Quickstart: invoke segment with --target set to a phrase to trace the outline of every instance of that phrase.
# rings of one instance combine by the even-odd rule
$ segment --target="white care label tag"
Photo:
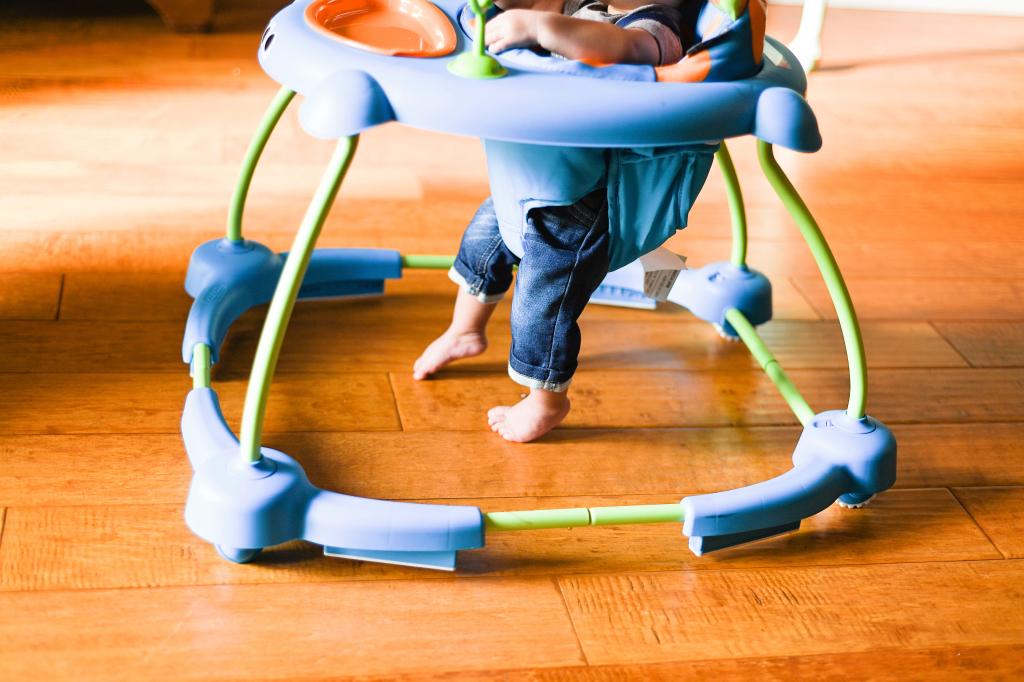
[[[665,301],[677,279],[680,271],[686,269],[686,257],[672,252],[665,248],[660,248],[641,257],[640,261],[644,271],[644,295],[659,301]]]

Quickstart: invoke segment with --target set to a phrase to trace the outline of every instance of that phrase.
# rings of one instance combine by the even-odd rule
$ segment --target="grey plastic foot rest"
[[[798,530],[800,525],[800,521],[767,528],[737,533],[712,536],[693,536],[689,538],[689,547],[695,555],[700,556],[707,553],[741,544],[763,539],[793,531]]]
[[[324,552],[326,556],[372,562],[448,571],[454,571],[456,563],[456,551],[388,551],[352,549],[324,546]]]

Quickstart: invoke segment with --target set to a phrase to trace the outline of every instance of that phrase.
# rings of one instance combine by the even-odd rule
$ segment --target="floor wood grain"
[[[953,646],[969,641],[1018,646],[1024,644],[1024,621],[1005,606],[1022,604],[1024,564],[1016,560],[999,561],[787,569],[771,571],[671,572],[629,575],[565,577],[558,579],[589,663],[598,664],[612,662],[653,662],[677,659],[764,656],[767,652],[800,655],[856,651]]]
[[[758,371],[738,372],[609,371],[581,371],[573,382],[574,407],[562,428],[640,428],[681,426],[780,425],[796,423],[794,418],[768,378]],[[1024,371],[1013,369],[969,369],[917,370],[893,369],[873,372],[871,389],[872,415],[891,423],[1007,421],[1024,421],[1024,406],[1016,400],[1024,391]],[[405,430],[478,429],[485,420],[486,407],[518,401],[521,387],[494,375],[485,376],[453,370],[428,381],[415,381],[407,373],[389,375]],[[825,370],[795,370],[787,372],[814,408],[819,410],[843,408],[847,399],[848,376],[845,372]],[[489,396],[483,408],[475,396]]]
[[[1024,674],[1024,666],[1017,645],[969,646],[954,645],[945,647],[888,649],[883,652],[857,652],[795,656],[762,657],[625,665],[592,665],[584,667],[458,672],[443,674],[417,674],[371,679],[422,682],[426,680],[443,680],[447,682],[483,682],[495,679],[510,682],[617,682],[623,680],[648,680],[652,682],[674,682],[692,679],[722,679],[726,680],[757,679],[783,682],[796,679],[827,679],[844,674],[884,682],[901,682],[908,679],[923,680],[964,680],[980,682],[1016,680]]]
[[[486,669],[506,666],[513,661],[530,666],[565,666],[584,662],[557,588],[550,578],[506,578],[499,580],[417,580],[370,583],[308,583],[273,586],[195,586],[149,590],[13,592],[0,595],[0,606],[7,615],[0,623],[0,657],[12,678],[74,676],[80,679],[195,679],[261,677],[274,668],[291,677],[396,673],[439,669]],[[88,627],[80,627],[82,614],[89,614]]]
[[[994,280],[982,281],[947,278],[928,280],[911,280],[904,278],[880,278],[869,279],[851,279],[848,283],[858,314],[865,319],[977,320],[1016,320],[1024,318],[1024,280]],[[823,317],[834,319],[835,314],[823,283],[816,279],[800,277],[794,280],[801,292],[805,294]]]
[[[1024,366],[1024,322],[1013,322],[998,321],[994,322],[936,322],[935,327],[963,356],[972,366],[983,367],[1017,367]]]
[[[996,547],[1008,558],[1024,558],[1024,487],[983,487],[981,488],[955,488],[954,493]]]
[[[50,273],[8,273],[0,272],[0,320],[55,320],[58,314],[64,279],[62,275]]]
[[[180,416],[185,394],[191,387],[188,375],[107,373],[101,374],[11,374],[4,377],[8,390],[0,400],[0,428],[9,433],[174,433],[180,430]],[[312,388],[307,380],[291,380],[283,374],[271,389],[266,426],[268,430],[394,430],[400,428],[386,374],[345,374],[343,379]],[[244,399],[245,381],[223,382],[217,387],[222,409],[230,425],[237,431]]]
[[[581,496],[622,495],[625,480],[633,494],[677,496],[709,492],[755,483],[787,471],[799,433],[798,427],[726,427],[709,429],[562,430],[540,442],[525,445],[497,442],[489,431],[267,433],[266,443],[299,458],[314,484],[358,495],[391,499]],[[127,434],[11,435],[0,441],[0,456],[6,464],[0,472],[0,506],[175,504],[185,499],[190,475],[179,434]],[[1024,458],[1012,456],[1024,436],[1024,424],[929,424],[897,426],[900,447],[897,486],[905,488],[1024,486]],[[459,453],[440,461],[439,452]]]
[[[690,554],[677,524],[490,534],[486,550],[464,552],[460,560],[460,576],[534,575],[801,566],[996,559],[1002,556],[947,490],[904,490],[887,492],[862,511],[848,511],[835,507],[806,522],[800,532],[702,559]],[[269,550],[260,562],[241,570],[223,561],[207,543],[191,534],[182,522],[182,504],[95,506],[12,508],[8,513],[6,536],[0,556],[0,591],[40,591],[211,584],[274,583],[442,578],[443,572],[424,576],[422,570],[326,558],[320,546],[297,542]],[[472,500],[449,500],[491,511],[595,505],[666,503],[678,497],[628,496],[555,497]]]
[[[111,372],[181,372],[184,367],[180,349],[181,321],[62,320],[43,322],[20,321],[0,322],[0,373]],[[368,306],[335,306],[333,317],[324,310],[301,314],[289,330],[279,364],[280,373],[330,374],[348,372],[407,372],[424,347],[447,327],[450,312],[438,304],[435,319],[409,320],[398,335],[386,316],[386,300],[378,320],[359,313]],[[708,324],[686,317],[651,313],[646,320],[586,319],[582,325],[584,340],[580,361],[586,369],[736,370],[757,368],[756,362],[744,346],[723,341]],[[926,322],[878,322],[863,326],[870,367],[967,367],[967,361]],[[844,368],[846,363],[840,330],[834,322],[775,320],[758,330],[785,368]],[[215,370],[218,380],[247,377],[263,320],[257,315],[247,315],[233,326]],[[460,371],[500,372],[507,362],[510,332],[506,325],[496,325],[489,335],[490,347],[486,353],[459,364]],[[626,336],[634,341],[629,346],[622,342]]]

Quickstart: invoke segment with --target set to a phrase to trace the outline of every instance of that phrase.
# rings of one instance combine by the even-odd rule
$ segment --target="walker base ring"
[[[198,386],[188,394],[182,418],[182,434],[195,473],[186,506],[186,522],[195,533],[214,544],[222,557],[237,564],[252,561],[263,548],[301,538],[324,546],[328,556],[453,571],[457,551],[484,546],[484,517],[477,507],[412,504],[360,498],[322,490],[311,485],[298,461],[278,451],[263,447],[261,460],[251,465],[240,460],[237,440],[223,418],[215,390]],[[875,419],[853,420],[842,411],[820,412],[805,428],[793,455],[794,469],[777,478],[740,489],[684,498],[680,503],[685,512],[683,531],[696,555],[796,530],[802,520],[837,502],[859,507],[875,493],[891,486],[895,478],[895,441],[887,428]],[[186,346],[190,351],[196,343],[208,343],[215,354],[231,322],[247,309],[268,299],[287,254],[276,254],[256,242],[233,243],[215,239],[196,248],[185,286],[195,298],[186,331]],[[755,320],[766,321],[771,315],[771,286],[763,274],[716,262],[697,270],[683,271],[668,298],[714,320],[721,308],[744,309]],[[301,288],[300,298],[344,297],[355,294],[382,293],[384,279],[401,277],[402,259],[399,252],[373,249],[317,249]]]

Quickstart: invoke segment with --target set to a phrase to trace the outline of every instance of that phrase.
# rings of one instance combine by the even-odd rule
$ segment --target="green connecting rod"
[[[245,398],[240,436],[240,450],[243,457],[252,464],[260,460],[261,437],[267,398],[284,337],[298,293],[317,239],[357,147],[358,135],[340,140],[297,232],[270,304],[259,340]]]
[[[269,138],[281,117],[296,93],[282,86],[272,101],[251,141],[242,164],[241,172],[236,184],[228,212],[226,236],[228,240],[235,242],[242,241],[242,216],[246,199],[256,166]]]
[[[736,331],[774,384],[802,425],[807,425],[816,414],[785,373],[776,359],[742,312],[736,309],[728,309],[725,314],[725,318]]]
[[[402,255],[402,267],[410,269],[440,269],[447,270],[451,268],[454,262],[455,256],[437,255],[424,255],[412,254],[412,255]]]
[[[865,351],[859,324],[850,295],[834,257],[820,229],[809,210],[774,158],[772,145],[758,139],[758,154],[762,168],[768,180],[797,224],[815,259],[828,289],[839,319],[848,358],[850,377],[850,394],[847,412],[852,418],[859,419],[865,416],[867,395],[867,375]]]
[[[741,189],[736,171],[729,152],[725,142],[723,141],[716,155],[725,183],[730,209],[733,239],[731,261],[736,267],[746,268],[747,242],[747,221]]]
[[[484,513],[485,528],[495,531],[531,530],[593,526],[679,522],[685,520],[681,504],[662,504],[660,505],[640,505],[582,508],[551,509]]]
[[[192,363],[193,388],[209,388],[211,385],[211,350],[209,346],[203,343],[199,343],[193,348]]]

